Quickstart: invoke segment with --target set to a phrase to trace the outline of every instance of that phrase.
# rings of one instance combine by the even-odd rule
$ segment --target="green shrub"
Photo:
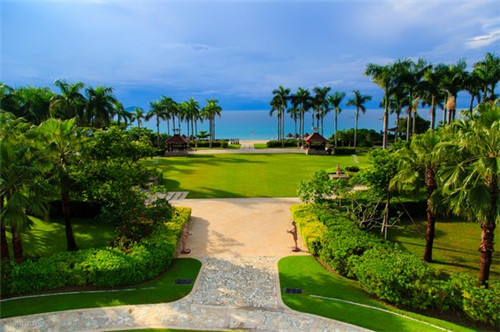
[[[275,140],[271,140],[266,142],[267,147],[269,148],[282,147],[282,145],[281,141]],[[287,147],[297,147],[297,140],[293,139],[287,139],[285,140],[284,141],[284,146]]]
[[[9,267],[2,270],[2,295],[30,293],[67,286],[79,286],[88,285],[102,287],[114,287],[119,285],[136,284],[155,277],[169,266],[174,256],[178,241],[183,225],[190,219],[191,209],[187,208],[175,208],[172,219],[156,227],[149,236],[144,238],[139,242],[132,244],[126,252],[114,247],[95,248],[71,252],[60,252],[48,257],[44,257],[36,261],[27,260],[21,264],[10,263]]]
[[[92,218],[96,217],[99,213],[101,209],[101,204],[96,202],[76,201],[70,201],[70,206],[71,216],[75,218]],[[61,200],[50,201],[49,210],[49,217],[64,217]]]
[[[361,169],[357,166],[348,166],[344,169],[346,169],[346,171],[353,172],[359,172],[360,170]]]
[[[351,155],[356,153],[356,149],[355,148],[347,147],[335,147],[334,150],[333,154],[336,155]]]
[[[228,146],[228,142],[226,141],[219,140],[212,142],[212,147],[217,148],[227,148]],[[196,146],[199,147],[209,147],[210,145],[209,141],[198,141]],[[195,141],[191,141],[191,146],[195,146]]]

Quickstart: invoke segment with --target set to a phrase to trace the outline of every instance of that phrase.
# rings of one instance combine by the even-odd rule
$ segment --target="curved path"
[[[294,254],[290,251],[291,237],[286,231],[291,221],[289,206],[298,202],[295,198],[274,199],[203,199],[176,201],[176,205],[193,207],[193,212],[189,227],[193,234],[189,240],[192,252],[189,256],[199,259],[203,264],[200,274],[191,293],[183,299],[169,303],[74,310],[2,319],[3,331],[61,331],[114,330],[145,327],[160,327],[192,329],[253,329],[263,331],[365,331],[364,329],[333,320],[294,311],[285,306],[281,300],[277,266],[278,258]]]

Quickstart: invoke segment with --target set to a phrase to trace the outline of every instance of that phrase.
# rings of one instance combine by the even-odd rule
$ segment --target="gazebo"
[[[306,144],[306,153],[307,155],[314,154],[316,155],[331,154],[331,149],[326,149],[326,143],[329,141],[319,134],[319,133],[316,132],[306,137],[304,140]]]
[[[166,141],[167,148],[165,154],[167,156],[178,156],[187,155],[188,153],[188,146],[187,148],[188,143],[187,139],[182,136],[179,134],[174,134],[173,136]]]

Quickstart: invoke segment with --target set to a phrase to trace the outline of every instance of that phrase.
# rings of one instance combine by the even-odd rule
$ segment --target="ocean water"
[[[277,138],[277,120],[276,116],[270,116],[268,111],[263,110],[241,111],[230,111],[223,110],[220,117],[216,118],[215,125],[216,137],[225,139],[238,138],[241,140],[268,140]],[[367,109],[364,115],[360,113],[358,124],[358,128],[362,128],[373,129],[379,131],[383,130],[383,109]],[[338,116],[338,130],[354,128],[355,122],[355,109],[344,109]],[[324,118],[324,136],[328,138],[334,131],[334,115],[331,113]],[[291,118],[285,117],[285,135],[289,133],[294,134],[294,122]],[[312,133],[311,118],[311,113],[306,113],[304,129],[307,133]],[[429,109],[421,109],[418,114],[425,119],[430,120]],[[147,127],[156,131],[156,123],[153,119],[145,123]],[[203,123],[198,125],[198,131],[204,130],[208,132],[208,120]],[[394,127],[396,116],[390,114],[389,121],[389,127]],[[163,120],[160,125],[160,130],[163,134],[167,129],[166,124]],[[187,134],[186,124],[181,124],[181,133]],[[436,116],[439,121],[442,117],[442,112],[438,110]]]

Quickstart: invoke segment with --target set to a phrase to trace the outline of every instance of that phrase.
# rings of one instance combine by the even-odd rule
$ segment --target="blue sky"
[[[375,97],[370,107],[377,107],[382,94],[379,88],[363,75],[367,62],[383,64],[404,57],[414,58],[423,57],[434,63],[453,63],[464,57],[470,65],[483,58],[485,52],[500,52],[500,3],[495,1],[228,1],[16,1],[0,0],[0,80],[11,86],[51,86],[55,78],[64,78],[70,82],[82,81],[90,85],[104,85],[114,87],[116,96],[127,106],[135,105],[147,108],[147,103],[165,94],[180,102],[192,96],[204,104],[205,99],[217,98],[225,110],[248,110],[267,109],[272,90],[281,84],[294,90],[298,87],[330,86],[334,90],[350,92],[355,88]],[[464,92],[459,100],[466,105],[468,97]]]

